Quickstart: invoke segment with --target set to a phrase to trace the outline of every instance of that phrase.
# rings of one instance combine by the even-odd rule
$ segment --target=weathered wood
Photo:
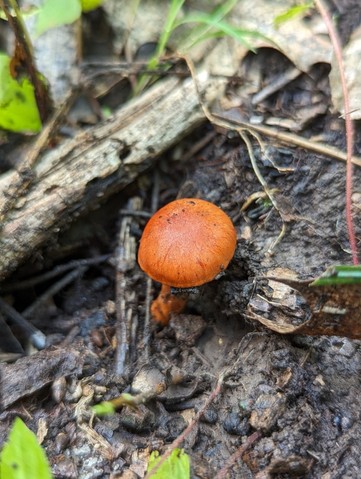
[[[57,379],[70,376],[74,378],[81,375],[85,366],[94,365],[96,366],[97,362],[96,356],[79,342],[72,347],[52,347],[30,356],[21,358],[14,364],[0,364],[0,413],[15,402],[36,393]]]
[[[6,277],[47,240],[69,224],[73,218],[115,192],[127,186],[139,175],[154,165],[158,156],[197,126],[205,119],[200,107],[198,93],[191,78],[182,81],[172,78],[159,83],[140,97],[119,110],[112,118],[101,125],[80,133],[73,139],[64,142],[57,148],[42,155],[35,167],[36,178],[22,197],[17,199],[15,208],[7,214],[0,235],[0,281]],[[223,85],[222,81],[199,80],[198,87],[203,100],[208,102],[215,98]],[[5,200],[6,192],[10,184],[18,179],[18,174],[13,172],[0,179],[0,202]]]

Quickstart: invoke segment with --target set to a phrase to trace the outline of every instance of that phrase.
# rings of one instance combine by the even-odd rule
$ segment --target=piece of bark
[[[70,376],[75,377],[81,375],[86,364],[90,364],[96,360],[96,357],[88,350],[84,346],[77,344],[72,347],[50,348],[27,357],[21,358],[13,364],[4,365],[0,365],[0,412],[24,397],[27,397],[35,393],[51,383],[58,378]]]
[[[198,93],[202,96],[202,100],[208,103],[218,96],[224,84],[221,80],[210,80],[204,77],[198,79],[198,92],[191,78],[181,81],[174,78],[160,82],[140,97],[126,105],[109,120],[101,125],[80,133],[73,139],[66,141],[54,150],[43,154],[34,169],[36,177],[23,197],[16,199],[16,208],[7,214],[0,235],[0,280],[2,280],[17,268],[20,264],[53,235],[69,224],[72,219],[115,192],[129,185],[139,175],[154,165],[159,155],[178,141],[202,122],[205,118],[199,103]],[[18,179],[18,174],[15,172],[0,178],[0,202],[4,202],[9,185]]]

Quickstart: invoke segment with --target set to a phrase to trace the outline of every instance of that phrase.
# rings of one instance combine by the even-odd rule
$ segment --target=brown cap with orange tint
[[[180,288],[187,288],[201,285],[212,280],[227,267],[234,254],[236,246],[236,231],[230,218],[219,208],[213,204],[204,200],[191,198],[174,200],[156,212],[146,225],[141,240],[138,255],[138,262],[143,271],[153,279],[163,284]]]

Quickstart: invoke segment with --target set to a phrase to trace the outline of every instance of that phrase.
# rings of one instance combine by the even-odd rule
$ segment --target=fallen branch
[[[0,281],[6,277],[47,241],[68,225],[74,217],[96,205],[115,192],[124,188],[156,163],[157,157],[199,125],[205,119],[199,104],[198,93],[191,78],[181,81],[173,78],[161,82],[117,112],[111,120],[79,134],[74,138],[63,143],[56,149],[42,154],[33,170],[35,177],[22,197],[15,198],[15,207],[5,215],[0,236]],[[200,92],[207,103],[218,96],[224,84],[223,80],[211,80],[204,78],[198,80]],[[18,181],[18,173],[14,172],[0,177],[0,206],[8,201],[7,193],[14,182]]]

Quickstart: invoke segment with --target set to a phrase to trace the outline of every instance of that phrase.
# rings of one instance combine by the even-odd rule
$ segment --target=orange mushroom
[[[162,324],[167,324],[171,313],[180,313],[186,304],[186,298],[171,294],[171,287],[178,288],[189,288],[199,286],[216,278],[228,265],[234,254],[236,246],[236,232],[231,220],[222,210],[213,204],[201,199],[186,198],[173,201],[162,208],[154,214],[145,227],[140,243],[138,255],[138,261],[141,268],[148,276],[162,284],[160,295],[152,302],[151,311],[154,320]]]

